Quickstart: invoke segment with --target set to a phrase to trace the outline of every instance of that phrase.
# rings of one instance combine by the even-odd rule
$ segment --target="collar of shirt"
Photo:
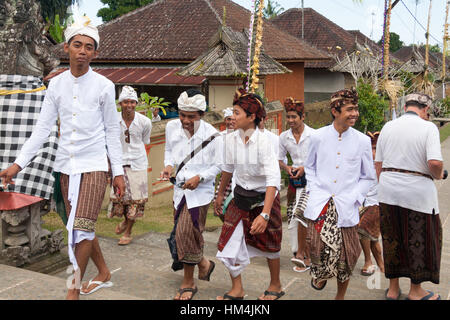
[[[310,127],[305,124],[304,125],[304,129],[301,135],[299,143],[300,144],[308,137],[312,134],[312,131]],[[297,144],[295,137],[294,137],[292,129],[290,129],[288,134],[287,137],[288,139],[292,140]]]
[[[89,67],[88,71],[84,74],[79,77],[75,77],[69,69],[68,75],[69,79],[76,83],[81,83],[87,80],[91,76],[92,72],[93,72],[91,67]]]
[[[337,131],[334,125],[334,121],[329,127],[330,127],[330,131],[333,136],[334,137],[338,139],[343,139],[347,137],[351,136],[351,129],[350,127],[345,131],[341,134]]]

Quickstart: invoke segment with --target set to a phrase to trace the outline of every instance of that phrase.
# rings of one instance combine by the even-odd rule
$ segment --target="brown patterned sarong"
[[[281,250],[282,230],[282,223],[280,205],[280,194],[278,193],[274,200],[268,224],[265,232],[257,235],[250,235],[250,228],[255,218],[259,216],[262,211],[263,206],[256,207],[248,212],[240,209],[236,206],[233,199],[228,206],[218,243],[218,250],[222,251],[233,233],[240,220],[242,219],[246,243],[264,252],[278,252]]]
[[[120,200],[116,198],[113,188],[111,188],[110,199],[110,204],[108,210],[107,217],[111,218],[115,216],[120,217],[126,215],[127,219],[134,220],[143,216],[145,209],[145,205],[148,200],[148,181],[147,170],[132,171],[130,167],[124,167],[125,194]]]
[[[105,194],[107,183],[107,172],[98,171],[94,172],[88,172],[81,175],[80,189],[79,193],[78,202],[73,229],[76,230],[80,230],[90,232],[95,232],[95,226],[102,204]],[[60,179],[61,189],[67,214],[70,214],[71,210],[71,206],[68,200],[69,176],[61,173]]]
[[[203,259],[203,254],[204,240],[202,234],[205,229],[206,219],[209,204],[195,208],[198,213],[198,217],[193,217],[189,211],[185,202],[184,202],[179,214],[175,237],[177,246],[178,261],[189,264],[197,264]],[[174,217],[178,211],[174,210]]]
[[[318,282],[335,277],[341,282],[347,281],[350,277],[359,257],[361,250],[357,230],[357,226],[353,227],[346,227],[338,228],[337,225],[338,214],[332,198],[330,200],[325,206],[320,217],[315,221],[309,221],[307,239],[310,243],[311,269],[312,278]]]
[[[365,207],[362,209],[361,214],[360,222],[358,226],[358,232],[360,236],[360,239],[367,239],[374,242],[378,241],[380,234],[380,213],[378,204],[373,206]]]
[[[383,254],[385,269],[385,276],[390,279],[404,277],[410,278],[413,284],[419,284],[425,281],[430,281],[439,284],[442,241],[442,228],[439,215],[427,214],[396,206],[380,203],[380,225],[383,243]]]

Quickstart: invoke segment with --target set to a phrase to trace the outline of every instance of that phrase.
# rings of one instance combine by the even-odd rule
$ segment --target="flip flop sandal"
[[[244,300],[244,297],[238,297],[232,296],[226,293],[223,296],[223,300]]]
[[[192,299],[196,293],[197,293],[198,289],[197,287],[193,288],[185,288],[181,289],[181,288],[178,289],[179,297],[180,299],[175,299],[175,298],[172,300],[178,300],[183,301],[192,300]],[[185,293],[188,292],[192,292],[192,294],[190,298],[188,299],[182,299],[181,298],[184,292]]]
[[[386,289],[385,292],[385,300],[399,300],[399,299],[402,293],[400,288],[399,293],[397,297],[398,298],[394,298],[388,297],[388,293],[389,289]]]
[[[319,291],[324,289],[327,283],[327,280],[323,280],[319,282],[321,282],[325,281],[325,284],[321,287],[319,287],[315,284],[313,279],[311,279],[311,285],[315,290],[319,290]]]
[[[374,274],[376,269],[376,268],[373,264],[372,266],[368,266],[370,267],[366,269],[361,269],[361,275],[366,276],[370,276]]]
[[[96,284],[97,286],[91,290],[87,292],[82,292],[84,291],[80,290],[80,294],[83,295],[88,295],[93,293],[102,288],[108,288],[113,286],[113,283],[110,281],[104,281],[106,282],[98,281],[93,281],[91,278],[91,281],[90,279],[86,288],[89,288],[92,284]]]
[[[127,245],[131,243],[132,239],[132,237],[128,237],[122,236],[119,240],[118,245]]]
[[[126,229],[126,223],[124,226],[124,221],[120,223],[116,226],[115,233],[118,234],[118,235],[123,233]]]
[[[420,300],[430,300],[435,294],[435,293],[429,290],[426,290],[429,294],[421,298]],[[441,300],[441,297],[438,293],[438,297],[434,300]],[[405,300],[412,300],[407,297],[406,296]]]
[[[210,277],[215,268],[215,263],[213,261],[209,260],[210,264],[208,271],[206,275],[207,276],[201,277],[199,277],[200,280],[209,281],[210,281]]]
[[[295,266],[294,265],[293,270],[294,272],[301,273],[305,272],[309,270],[310,270],[310,266],[305,267],[307,268]]]
[[[264,291],[264,296],[274,296],[277,298],[272,300],[277,300],[281,298],[281,297],[285,295],[285,292],[283,291],[279,292],[269,291],[265,290],[267,291]],[[258,300],[267,300],[265,299],[259,299],[258,297]]]
[[[304,261],[298,258],[294,257],[290,259],[290,261],[297,266],[302,268],[306,268],[307,266]]]

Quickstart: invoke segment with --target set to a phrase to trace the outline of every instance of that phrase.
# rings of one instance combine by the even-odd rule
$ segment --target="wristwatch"
[[[260,214],[264,219],[265,221],[269,221],[269,215],[266,213],[262,213]]]
[[[202,183],[204,181],[204,177],[200,175],[199,176],[200,178],[199,183]]]

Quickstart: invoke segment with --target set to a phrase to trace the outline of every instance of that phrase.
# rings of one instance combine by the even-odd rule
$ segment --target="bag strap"
[[[205,140],[187,156],[182,162],[178,168],[175,175],[175,179],[179,172],[184,166],[190,160],[203,149],[211,142],[217,137],[221,135],[219,134],[221,133],[217,132],[215,133]]]

